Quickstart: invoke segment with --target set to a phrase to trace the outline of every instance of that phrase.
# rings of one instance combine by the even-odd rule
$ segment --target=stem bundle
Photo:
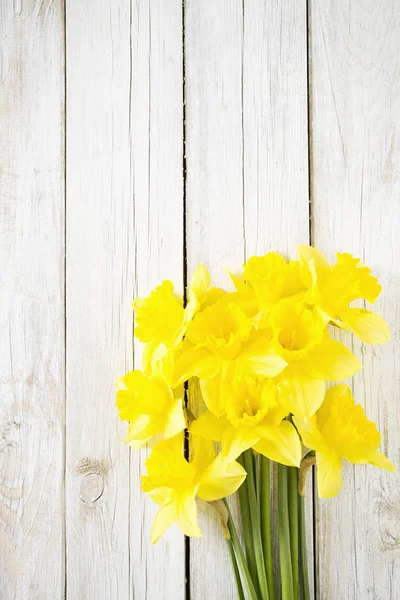
[[[226,500],[224,500],[229,515],[228,526],[231,539],[227,541],[232,562],[239,600],[244,599],[244,586],[250,600],[275,600],[278,583],[274,579],[272,548],[271,505],[271,462],[263,456],[254,454],[252,450],[247,450],[238,460],[247,470],[246,482],[239,488],[239,493],[245,552],[242,549],[241,543]],[[307,556],[305,530],[304,498],[298,495],[298,468],[288,467],[278,464],[278,529],[281,594],[282,600],[310,600],[310,594],[307,567]]]

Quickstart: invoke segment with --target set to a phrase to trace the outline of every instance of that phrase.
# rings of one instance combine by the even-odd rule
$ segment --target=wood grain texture
[[[132,4],[132,31],[131,135],[132,153],[132,177],[134,208],[134,227],[131,234],[135,244],[135,296],[144,297],[165,278],[173,281],[177,294],[183,293],[183,124],[182,79],[182,4],[180,0],[141,0]],[[150,452],[150,448],[131,452],[131,488],[130,511],[131,553],[131,580],[134,598],[138,600],[150,599],[183,600],[185,596],[185,550],[184,537],[176,526],[171,527],[153,547],[150,543],[150,532],[153,520],[158,508],[140,489],[140,477],[145,473],[144,462]],[[142,343],[138,342],[135,346],[135,368],[141,368]]]
[[[243,127],[244,227],[246,256],[261,255],[271,250],[280,252],[290,258],[297,258],[296,244],[309,242],[309,207],[307,69],[307,7],[305,1],[273,2],[258,0],[244,6],[243,85]],[[313,488],[310,476],[306,492],[308,565],[311,593],[313,594],[314,565],[313,554]],[[272,471],[273,487],[273,498],[272,505],[275,542],[278,538],[276,472],[275,467]],[[279,564],[279,548],[277,542],[273,549],[275,572],[276,595],[280,597]]]
[[[310,16],[311,36],[312,192],[313,242],[333,259],[335,250],[352,252],[371,266],[383,285],[384,291],[376,306],[391,325],[393,341],[383,346],[366,346],[354,340],[354,352],[363,359],[364,370],[354,378],[355,399],[364,406],[369,417],[376,421],[382,434],[382,449],[399,468],[400,440],[398,425],[400,418],[398,357],[399,353],[400,281],[400,256],[398,238],[400,219],[400,78],[399,41],[400,31],[400,12],[398,3],[390,0],[360,2],[312,2]],[[340,598],[385,600],[398,598],[400,586],[400,477],[371,467],[348,467],[344,471],[345,487],[336,499],[318,502],[317,543],[318,597],[325,600]]]
[[[297,242],[309,242],[308,190],[307,83],[307,34],[305,2],[267,2],[260,0],[252,3],[232,2],[189,1],[186,5],[185,23],[187,190],[187,245],[189,278],[198,262],[204,261],[210,269],[214,283],[225,286],[229,285],[223,269],[225,265],[237,273],[246,257],[256,253],[261,254],[273,249],[293,257]],[[192,598],[237,598],[228,555],[217,518],[208,511],[202,522],[204,538],[190,542],[190,585]],[[310,575],[313,580],[312,539],[312,497],[309,493]]]
[[[0,597],[4,600],[25,600],[29,598],[61,598],[64,590],[64,521],[63,498],[64,395],[64,157],[63,13],[61,0],[45,4],[29,0],[22,3],[9,1],[1,2],[0,13],[1,64],[0,69],[0,150],[0,287],[1,301],[0,324],[0,381],[1,389],[0,412]]]
[[[134,284],[133,202],[131,192],[130,150],[130,3],[126,0],[109,0],[89,1],[67,0],[66,10],[67,86],[67,176],[66,334],[67,432],[66,457],[67,599],[86,598],[96,600],[129,599],[129,449],[121,443],[126,428],[116,419],[114,379],[132,368],[132,325],[131,302]]]
[[[233,2],[206,0],[187,0],[185,11],[186,164],[187,168],[186,202],[187,212],[187,259],[189,280],[197,263],[204,262],[210,271],[214,284],[227,286],[229,282],[223,266],[234,270],[243,263],[245,252],[243,192],[242,81],[243,20],[242,2],[238,0]],[[229,554],[216,511],[208,510],[200,515],[200,524],[204,537],[190,540],[190,597],[196,600],[222,598],[229,600],[237,597]],[[236,498],[229,503],[236,509]]]

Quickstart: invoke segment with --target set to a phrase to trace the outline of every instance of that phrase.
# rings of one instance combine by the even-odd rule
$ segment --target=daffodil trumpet
[[[318,496],[326,499],[338,494],[343,484],[342,464],[371,465],[393,472],[394,466],[379,449],[381,437],[374,423],[369,420],[346,382],[363,367],[359,359],[341,340],[331,338],[332,331],[348,330],[366,344],[380,344],[390,340],[389,327],[379,314],[352,304],[355,300],[374,304],[382,289],[372,271],[358,258],[339,252],[333,265],[314,247],[299,245],[298,260],[288,260],[274,252],[248,258],[240,274],[228,273],[235,290],[226,291],[211,284],[211,277],[203,263],[195,269],[183,299],[175,293],[172,281],[164,280],[147,297],[134,299],[135,335],[144,345],[142,366],[116,380],[118,417],[129,423],[125,440],[135,450],[147,444],[151,449],[141,487],[159,507],[149,537],[153,544],[174,524],[188,537],[202,537],[198,520],[199,500],[209,504],[218,516],[231,561],[239,600],[275,600],[278,591],[272,549],[279,546],[279,593],[282,600],[310,600],[310,590],[307,566],[305,495],[307,473],[315,467]],[[244,548],[227,501],[238,492]],[[272,481],[277,482],[277,506],[272,505]],[[271,518],[275,509],[279,519]]]

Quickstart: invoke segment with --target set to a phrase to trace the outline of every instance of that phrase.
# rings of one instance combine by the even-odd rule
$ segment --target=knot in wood
[[[104,479],[101,473],[88,473],[82,477],[79,486],[79,496],[82,501],[86,503],[93,503],[99,500],[102,495],[104,491]]]

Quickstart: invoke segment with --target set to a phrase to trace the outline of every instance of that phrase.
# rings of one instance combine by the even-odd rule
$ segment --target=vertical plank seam
[[[64,439],[63,448],[64,452],[63,461],[63,471],[64,479],[63,492],[64,496],[63,501],[63,508],[64,514],[63,525],[64,547],[64,599],[66,600],[67,596],[67,504],[66,500],[67,494],[66,484],[67,480],[67,381],[67,0],[64,0],[62,4],[64,11],[63,20],[64,32],[63,46],[64,44],[64,138],[63,142],[64,158],[64,259],[63,263],[64,275]]]
[[[307,94],[307,131],[308,153],[308,185],[309,201],[308,205],[309,209],[309,244],[312,245],[314,237],[312,183],[312,131],[311,114],[312,108],[311,103],[312,99],[311,90],[311,49],[310,39],[311,35],[310,26],[310,0],[306,0],[306,72]],[[312,483],[312,518],[313,570],[314,594],[314,600],[316,600],[318,595],[317,590],[317,569],[318,565],[317,556],[317,526],[316,511],[317,507],[316,496],[316,479],[315,468],[313,468],[311,481]]]
[[[242,151],[242,200],[243,222],[242,226],[243,242],[244,262],[246,262],[247,255],[246,248],[246,215],[245,192],[245,176],[244,158],[245,154],[244,119],[244,47],[245,39],[244,35],[245,31],[245,7],[244,0],[242,0],[242,36],[241,59],[241,119]]]
[[[185,61],[186,57],[185,52],[185,0],[182,0],[181,16],[182,22],[182,117],[182,192],[183,212],[182,216],[183,236],[183,294],[185,305],[187,298],[187,282],[188,278],[187,265],[187,218],[186,211],[187,207],[186,188],[187,165],[186,160],[186,95],[185,72]],[[184,542],[184,549],[185,595],[185,600],[190,600],[190,538],[185,535]],[[186,430],[184,441],[184,456],[189,461],[189,436]],[[184,403],[186,407],[188,403],[188,382],[184,383]]]
[[[132,0],[130,0],[129,7],[129,78],[128,117],[129,121],[128,125],[129,147],[130,189],[131,195],[133,218],[134,256],[134,279],[132,292],[132,296],[136,298],[135,287],[137,290],[137,249],[136,226],[135,197],[134,175],[133,162],[132,139],[132,86],[133,74],[132,37],[132,25],[133,21],[132,6]],[[134,588],[131,563],[131,498],[132,476],[132,449],[129,445],[128,456],[128,589],[130,598],[134,598]],[[133,324],[132,322],[131,335],[131,357],[133,370],[135,367],[135,359],[133,329]]]

